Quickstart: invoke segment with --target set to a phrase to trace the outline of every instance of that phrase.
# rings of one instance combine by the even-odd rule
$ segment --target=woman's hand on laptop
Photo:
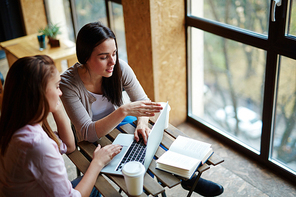
[[[103,147],[99,144],[97,148],[95,150],[93,156],[93,161],[97,162],[102,168],[110,162],[113,158],[115,156],[121,151],[122,147],[121,145],[117,145],[113,144],[107,145]]]
[[[145,144],[147,144],[148,137],[151,130],[150,129],[148,126],[148,122],[149,118],[147,117],[138,117],[137,126],[135,130],[134,137],[135,135],[135,140],[138,141],[139,141],[141,135],[143,139]]]

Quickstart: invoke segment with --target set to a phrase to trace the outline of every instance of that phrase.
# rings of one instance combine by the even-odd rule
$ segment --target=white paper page
[[[211,147],[211,144],[199,141],[192,139],[187,137],[179,136],[178,136],[169,149],[170,150],[177,153],[186,155],[190,157],[193,157],[197,159],[202,160],[203,158],[207,153]]]
[[[195,159],[190,157],[185,156],[181,154],[176,153],[171,151],[166,151],[157,161],[158,163],[167,164],[165,165],[170,165],[187,170],[189,170],[193,167],[198,163],[200,163],[200,160]]]

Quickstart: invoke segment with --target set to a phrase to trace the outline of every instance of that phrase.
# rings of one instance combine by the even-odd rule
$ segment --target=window
[[[70,40],[75,41],[77,34],[81,27],[90,22],[100,21],[103,25],[107,26],[112,29],[116,36],[119,50],[119,58],[120,58],[127,62],[127,57],[125,39],[124,21],[123,14],[122,6],[120,0],[59,0],[54,1],[46,0],[47,14],[50,22],[54,23],[58,23],[61,27],[62,37]]]
[[[191,121],[204,128],[260,161],[272,168],[283,171],[286,176],[292,179],[296,179],[296,60],[296,20],[296,0],[282,1],[278,4],[271,0],[260,1],[246,0],[226,1],[214,0],[200,1],[188,0],[186,21],[188,36],[188,104],[188,116]]]
[[[281,55],[280,60],[278,78],[276,103],[275,110],[275,123],[273,137],[273,141],[272,158],[278,162],[282,163],[291,169],[296,171],[295,163],[296,157],[296,125],[295,127],[296,116],[296,60]]]

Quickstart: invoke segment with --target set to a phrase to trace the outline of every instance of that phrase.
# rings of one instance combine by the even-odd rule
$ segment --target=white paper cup
[[[123,166],[122,171],[129,195],[132,196],[138,196],[142,194],[143,190],[144,175],[146,171],[144,166],[142,163],[135,161],[130,161]]]
[[[167,129],[169,125],[169,112],[171,109],[171,108],[168,103],[168,109],[166,118],[165,129]],[[164,108],[166,103],[167,102],[159,102],[157,103],[162,104],[160,105]]]

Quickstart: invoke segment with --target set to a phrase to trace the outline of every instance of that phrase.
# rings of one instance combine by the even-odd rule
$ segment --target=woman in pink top
[[[3,102],[0,121],[0,192],[0,196],[89,196],[93,189],[95,182],[100,171],[122,148],[118,145],[110,145],[103,148],[98,146],[94,153],[94,157],[88,169],[76,187],[72,189],[72,184],[68,179],[64,161],[61,154],[66,153],[70,153],[75,150],[74,136],[69,123],[64,112],[59,97],[63,94],[59,88],[60,76],[51,58],[47,56],[36,56],[32,57],[25,57],[18,60],[13,64],[9,71],[5,82]],[[52,131],[47,122],[47,116],[51,112],[57,126],[57,133]]]

